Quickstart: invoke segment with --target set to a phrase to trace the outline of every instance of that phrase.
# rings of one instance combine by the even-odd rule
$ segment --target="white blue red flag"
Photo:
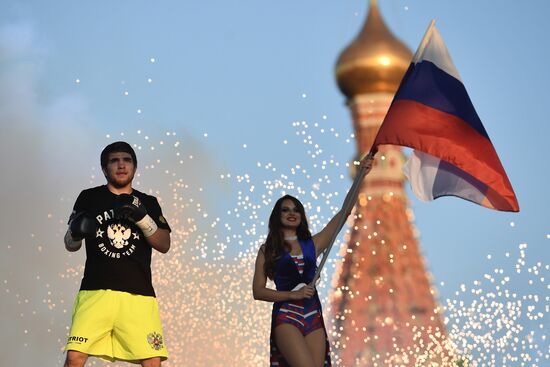
[[[415,149],[405,167],[405,173],[409,178],[413,192],[422,200],[431,200],[444,196],[456,196],[495,210],[518,212],[519,206],[515,194],[491,141],[476,112],[448,52],[443,40],[432,21],[394,98],[373,145],[372,151],[376,151],[379,144],[391,144],[409,147]]]

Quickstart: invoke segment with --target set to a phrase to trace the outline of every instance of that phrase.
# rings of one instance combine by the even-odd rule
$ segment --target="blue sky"
[[[233,207],[239,185],[219,179],[220,174],[249,174],[259,183],[274,176],[256,163],[271,163],[281,172],[287,172],[296,164],[313,165],[296,122],[307,122],[307,134],[323,147],[323,157],[345,163],[353,156],[354,144],[346,141],[353,132],[350,116],[334,79],[334,64],[341,50],[351,42],[364,22],[368,1],[199,1],[2,1],[0,9],[0,109],[3,201],[12,212],[2,215],[4,243],[26,243],[12,233],[20,223],[16,218],[36,215],[24,231],[41,234],[49,244],[48,227],[40,227],[42,213],[54,213],[56,233],[64,231],[62,222],[80,188],[102,182],[96,166],[100,149],[121,131],[129,141],[146,146],[144,135],[157,142],[176,131],[186,155],[202,156],[201,161],[188,165],[182,175],[205,189],[198,194],[209,212],[220,215]],[[550,240],[547,147],[550,129],[547,116],[550,76],[547,65],[550,5],[543,1],[472,1],[449,2],[429,1],[380,1],[381,14],[394,33],[414,52],[430,20],[434,18],[477,111],[494,144],[516,192],[521,210],[519,214],[495,212],[458,199],[446,198],[427,204],[411,198],[424,254],[442,298],[452,297],[461,283],[469,284],[497,267],[515,268],[504,253],[517,254],[520,243],[528,243],[528,260],[548,265]],[[328,167],[326,172],[336,178],[325,187],[343,194],[351,182],[343,165]],[[158,157],[149,150],[143,162],[174,153],[156,143]],[[314,178],[296,177],[295,182],[306,189],[314,183]],[[142,171],[144,185],[159,185],[155,178]],[[531,292],[548,295],[548,289],[540,284]],[[269,208],[262,208],[257,215],[267,219]],[[337,197],[329,205],[340,205]],[[237,226],[237,218],[226,219]]]

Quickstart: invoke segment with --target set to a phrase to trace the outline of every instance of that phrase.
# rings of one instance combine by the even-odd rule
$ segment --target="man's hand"
[[[147,209],[136,196],[127,194],[122,194],[118,196],[115,211],[115,216],[118,218],[123,218],[135,223],[142,231],[145,237],[148,237],[152,235],[157,231],[158,227],[154,221],[147,213]]]
[[[80,241],[85,238],[95,236],[97,227],[96,223],[95,218],[86,212],[78,212],[71,221],[70,220],[69,229],[71,236],[74,241]]]
[[[147,211],[145,207],[141,202],[137,196],[126,194],[120,194],[117,198],[116,202],[115,211],[115,216],[118,218],[126,219],[135,223],[136,223],[143,219],[147,215]]]

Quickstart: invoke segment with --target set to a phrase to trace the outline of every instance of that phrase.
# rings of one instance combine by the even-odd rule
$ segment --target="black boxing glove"
[[[158,228],[157,224],[154,221],[147,213],[147,209],[141,202],[137,196],[126,194],[120,194],[117,198],[115,206],[115,216],[118,218],[126,219],[136,224],[142,231],[145,237],[148,237],[155,233]]]
[[[79,212],[72,218],[69,224],[69,229],[71,236],[74,241],[80,241],[85,238],[95,236],[97,228],[95,218],[86,212]]]
[[[126,194],[121,194],[117,196],[115,207],[115,216],[120,219],[126,219],[132,222],[136,223],[143,219],[147,215],[147,211],[145,207],[141,202],[138,197],[132,195]]]

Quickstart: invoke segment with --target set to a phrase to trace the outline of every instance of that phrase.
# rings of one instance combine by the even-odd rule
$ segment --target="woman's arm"
[[[259,251],[256,259],[254,276],[253,279],[253,296],[255,300],[260,300],[270,302],[274,302],[292,300],[297,300],[310,297],[315,293],[314,288],[310,286],[306,286],[296,291],[278,291],[266,287],[267,281],[267,277],[264,270],[265,257],[264,254],[264,246],[262,246]]]
[[[334,232],[338,230],[337,226],[340,219],[344,214],[347,219],[348,213],[344,213],[340,210],[320,232],[313,236],[314,243],[316,252],[316,256],[319,256],[330,244],[330,240]]]
[[[335,232],[342,230],[338,226],[342,216],[348,217],[353,207],[352,205],[349,210],[345,214],[341,209],[320,232],[313,236],[316,252],[316,256],[318,256],[330,245],[330,241]],[[371,171],[373,163],[374,157],[369,154],[361,160],[360,165],[366,169],[365,175]],[[355,204],[359,190],[352,192],[353,184],[348,191],[345,198],[344,203],[350,200]]]

